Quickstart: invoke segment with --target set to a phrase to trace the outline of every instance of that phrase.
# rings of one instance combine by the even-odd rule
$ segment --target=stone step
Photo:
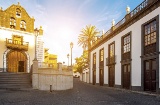
[[[29,83],[30,85],[31,81],[0,81],[0,84],[17,84],[20,83],[18,84]]]
[[[20,81],[25,80],[26,82],[26,80],[30,81],[32,79],[30,78],[0,78],[0,82],[1,80],[10,81]]]
[[[28,88],[32,88],[32,85],[30,84],[22,84],[24,85],[20,84],[2,84],[4,85],[0,85],[0,89],[15,89]]]
[[[0,73],[0,76],[4,77],[9,76],[10,76],[17,77],[15,76],[24,77],[31,76],[31,74],[6,74]]]
[[[31,88],[31,74],[27,73],[0,73],[0,88]]]

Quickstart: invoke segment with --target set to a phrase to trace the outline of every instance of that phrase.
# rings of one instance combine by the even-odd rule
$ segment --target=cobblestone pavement
[[[15,90],[0,90],[0,105],[160,105],[160,96],[158,95],[151,95],[139,93],[137,93],[129,91],[117,89],[107,88],[108,87],[95,86],[85,83],[79,81],[79,79],[74,79],[74,88],[70,90],[62,91],[52,91],[54,92],[35,90],[31,89]]]

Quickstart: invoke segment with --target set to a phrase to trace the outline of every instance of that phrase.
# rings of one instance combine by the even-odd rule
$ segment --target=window
[[[16,17],[19,18],[21,17],[21,11],[18,7],[16,10]]]
[[[14,28],[14,30],[16,26],[16,22],[15,18],[11,17],[10,20],[10,28]]]
[[[114,43],[113,43],[109,45],[109,57],[113,57],[114,55]]]
[[[20,28],[23,32],[24,31],[26,30],[26,23],[23,19],[20,23]]]
[[[131,32],[127,34],[122,37],[122,45],[121,43],[122,47],[122,52],[121,50],[122,54],[122,61],[129,59],[131,59]]]
[[[110,44],[109,45],[109,52],[108,63],[110,64],[114,64],[115,62],[115,42],[114,42]]]
[[[94,53],[93,56],[93,67],[95,70],[96,66],[96,53]]]
[[[103,48],[99,50],[99,66],[102,67],[104,66],[104,48]]]
[[[100,51],[100,61],[103,61],[104,59],[104,50],[102,48]]]
[[[130,52],[131,48],[130,50],[130,41],[131,43],[130,38],[130,34],[124,37],[123,38],[123,53],[125,53]]]
[[[145,46],[147,46],[151,44],[156,43],[156,20],[155,20],[150,23],[144,26],[145,27],[144,30],[145,28],[145,33],[144,38],[145,36],[144,40],[145,38]]]
[[[150,22],[145,25],[144,26],[144,36],[143,34],[144,40],[144,54],[148,54],[156,52],[156,43],[157,37],[156,39],[157,33],[157,27],[156,20],[154,20]]]

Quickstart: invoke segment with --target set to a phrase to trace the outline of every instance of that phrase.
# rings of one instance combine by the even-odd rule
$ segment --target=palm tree
[[[83,47],[84,49],[88,48],[86,49],[89,50],[91,46],[91,42],[95,40],[96,35],[99,34],[99,33],[95,26],[89,25],[87,26],[85,27],[87,28],[83,28],[80,35],[78,37],[78,45]]]
[[[91,42],[95,40],[96,35],[99,34],[99,33],[95,26],[89,25],[87,26],[85,27],[87,28],[83,28],[80,35],[78,37],[78,45],[83,47],[83,51],[85,51],[87,47],[88,53],[88,58],[87,56],[88,60],[88,65],[87,63],[89,69],[90,61],[90,54]]]

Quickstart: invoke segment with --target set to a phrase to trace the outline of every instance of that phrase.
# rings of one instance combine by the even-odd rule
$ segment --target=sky
[[[67,56],[68,52],[70,55],[71,51],[70,46],[70,42],[73,42],[74,46],[73,45],[72,53],[73,63],[75,62],[73,58],[80,57],[82,54],[83,50],[81,46],[77,45],[78,39],[79,34],[80,34],[82,29],[86,27],[86,25],[95,25],[99,32],[100,31],[104,30],[105,32],[109,30],[110,29],[112,20],[114,19],[116,23],[122,19],[126,14],[126,7],[129,6],[131,11],[139,5],[144,0],[0,0],[0,7],[2,7],[4,11],[6,9],[13,4],[18,4],[19,1],[21,3],[20,4],[27,12],[30,16],[35,18],[35,28],[39,28],[41,26],[43,27],[44,33],[44,46],[49,49],[49,53],[52,53],[58,55],[58,62],[65,62],[66,66],[68,64],[68,60]]]

